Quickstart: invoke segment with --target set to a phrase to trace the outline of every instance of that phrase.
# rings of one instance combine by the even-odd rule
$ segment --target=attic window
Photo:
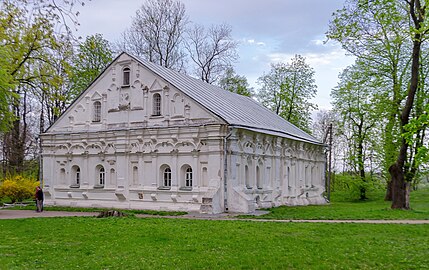
[[[130,68],[127,67],[123,69],[123,86],[129,86],[130,84]]]
[[[153,96],[153,116],[160,116],[161,114],[161,95],[157,93],[156,92]]]
[[[93,122],[100,122],[101,120],[101,102],[99,101],[95,101],[93,104]]]

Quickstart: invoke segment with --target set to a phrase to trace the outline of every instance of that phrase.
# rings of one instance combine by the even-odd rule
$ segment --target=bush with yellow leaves
[[[8,177],[1,182],[0,187],[0,198],[9,198],[12,203],[19,202],[34,197],[35,192],[35,188],[41,183],[32,179],[26,178],[20,175]]]

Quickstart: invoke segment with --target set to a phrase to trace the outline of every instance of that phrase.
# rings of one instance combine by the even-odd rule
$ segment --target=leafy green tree
[[[253,95],[252,90],[249,85],[245,76],[241,76],[235,73],[234,69],[232,68],[228,68],[220,79],[219,82],[219,86],[224,89],[229,91],[235,93],[242,95],[251,97]]]
[[[408,70],[410,59],[408,52],[411,44],[407,36],[408,23],[403,11],[403,5],[395,1],[388,1],[380,0],[372,1],[348,0],[342,9],[335,12],[329,26],[328,37],[340,42],[345,50],[357,57],[359,62],[365,62],[367,76],[378,81],[378,97],[376,101],[380,116],[384,125],[383,129],[380,134],[382,134],[381,147],[379,151],[382,155],[383,165],[383,173],[386,178],[390,178],[388,170],[391,164],[395,162],[401,139],[399,127],[399,115],[402,104],[408,77]],[[390,199],[390,187],[385,198]]]
[[[2,60],[0,61],[2,77],[1,87],[4,92],[0,95],[3,101],[8,101],[7,105],[1,104],[2,109],[7,108],[1,115],[3,121],[0,125],[4,131],[2,143],[4,164],[3,169],[4,174],[8,171],[13,173],[22,171],[26,154],[30,146],[34,141],[34,136],[30,131],[32,126],[29,122],[30,116],[37,113],[32,102],[36,92],[41,90],[40,83],[52,84],[60,78],[50,73],[50,69],[46,68],[51,62],[51,53],[62,47],[61,37],[70,42],[72,39],[70,35],[71,29],[65,25],[68,20],[76,24],[75,15],[72,8],[75,3],[83,3],[78,0],[68,1],[56,4],[54,0],[39,1],[31,0],[5,0],[0,3],[0,52]]]
[[[262,86],[257,96],[262,104],[298,127],[310,133],[311,117],[311,111],[317,109],[316,105],[310,102],[311,98],[315,97],[317,90],[314,77],[315,71],[305,62],[305,58],[299,55],[295,55],[291,60],[291,62],[286,64],[282,63],[272,64],[270,72],[260,77],[257,82]]]
[[[342,135],[345,136],[348,143],[348,159],[353,170],[362,179],[362,184],[360,187],[360,199],[363,200],[367,199],[366,194],[366,184],[369,180],[366,175],[365,164],[371,153],[376,124],[379,121],[376,112],[375,107],[373,89],[375,89],[365,73],[364,66],[359,62],[354,65],[344,70],[340,76],[340,81],[337,87],[332,90],[331,95],[333,99],[333,110],[337,112],[341,117],[340,128]]]
[[[417,0],[411,0],[409,1],[405,1],[407,4],[406,10],[407,14],[410,18],[410,23],[411,27],[410,36],[413,44],[411,54],[411,76],[404,106],[401,112],[400,121],[401,134],[406,134],[406,127],[409,123],[412,110],[414,106],[414,101],[419,87],[420,61],[422,50],[422,44],[429,34],[429,21],[428,17],[429,2]],[[412,180],[407,173],[410,166],[407,162],[407,156],[410,146],[409,142],[406,140],[405,136],[403,136],[399,153],[396,161],[389,169],[392,178],[393,192],[392,208],[406,209],[410,209],[409,199],[410,183]]]
[[[421,65],[419,79],[419,86],[417,90],[416,97],[415,108],[412,112],[412,116],[410,122],[405,127],[405,132],[404,136],[410,146],[409,157],[409,169],[408,174],[410,179],[412,179],[412,185],[413,189],[417,189],[418,184],[423,174],[427,173],[427,169],[425,165],[429,162],[429,147],[426,135],[429,122],[427,117],[429,110],[429,71],[428,58],[429,56],[428,51],[429,47],[425,46],[421,59],[420,64]]]
[[[10,125],[14,117],[13,113],[10,111],[9,106],[14,98],[12,90],[14,87],[14,83],[13,78],[8,71],[8,65],[7,56],[4,48],[2,47],[0,50],[0,133],[4,132],[10,129]],[[0,41],[2,38],[0,32]]]
[[[385,75],[392,80],[391,104],[385,104],[385,111],[389,112],[390,116],[387,120],[385,139],[386,146],[389,140],[398,142],[391,147],[385,147],[386,161],[390,162],[389,173],[391,178],[392,196],[392,208],[409,209],[409,191],[410,183],[414,177],[411,159],[413,151],[413,145],[405,139],[406,127],[412,118],[419,117],[415,102],[418,96],[420,70],[422,66],[420,62],[423,46],[427,37],[429,24],[427,18],[428,2],[423,0],[404,0],[400,1],[388,0],[376,0],[372,1],[356,0],[346,1],[345,7],[334,14],[334,18],[331,23],[328,37],[337,40],[350,52],[362,60],[366,60],[373,71]]]
[[[72,72],[71,78],[72,92],[73,96],[77,96],[90,85],[90,84],[104,69],[113,59],[113,52],[109,42],[103,38],[101,34],[95,34],[86,38],[85,42],[79,45],[78,51],[72,63]]]
[[[29,20],[30,12],[21,2],[5,1],[2,5],[0,16],[2,22],[6,22],[2,26],[3,38],[1,42],[6,53],[7,65],[6,71],[10,80],[14,84],[9,89],[11,98],[8,108],[13,115],[13,119],[6,119],[10,124],[10,130],[3,135],[3,154],[6,161],[4,168],[13,172],[21,172],[23,169],[23,165],[29,140],[28,125],[28,116],[30,108],[29,103],[29,96],[31,91],[39,80],[48,80],[49,75],[40,73],[40,70],[36,68],[37,64],[43,62],[49,62],[49,59],[45,53],[46,49],[53,49],[58,45],[54,37],[53,27],[48,18],[36,15],[32,20]]]
[[[74,100],[74,95],[71,81],[72,67],[71,65],[74,51],[73,50],[73,43],[63,40],[60,47],[56,50],[52,50],[47,52],[50,56],[50,62],[40,64],[38,68],[44,72],[42,73],[50,74],[51,78],[49,81],[43,80],[36,84],[38,88],[37,91],[33,91],[33,94],[40,104],[39,129],[41,133],[45,131],[45,128],[53,124],[57,118],[67,107]]]

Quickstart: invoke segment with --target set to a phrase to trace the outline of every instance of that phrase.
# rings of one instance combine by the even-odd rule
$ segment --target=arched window
[[[137,166],[133,166],[133,185],[138,185],[138,168]]]
[[[202,169],[201,176],[201,181],[203,185],[204,186],[208,186],[208,171],[207,167],[203,167]]]
[[[251,187],[249,174],[249,170],[247,165],[245,165],[245,183],[246,187],[250,189]]]
[[[305,165],[304,174],[304,185],[305,187],[309,187],[310,185],[309,186],[310,174],[310,169],[311,171],[310,165]]]
[[[287,179],[287,185],[289,189],[291,187],[290,180],[290,167],[287,167],[287,177],[286,175]]]
[[[262,189],[261,178],[261,174],[259,166],[256,166],[256,185],[258,189]]]
[[[314,187],[315,172],[316,170],[315,166],[313,166],[312,165],[311,170],[309,181],[309,185],[310,187]]]
[[[101,102],[99,101],[95,101],[93,104],[93,122],[100,122],[101,120]]]
[[[99,183],[97,183],[101,186],[104,186],[105,184],[105,171],[104,167],[100,166],[98,171],[99,173],[98,172],[99,178]]]
[[[110,185],[115,186],[116,186],[116,174],[115,169],[111,168],[113,169],[110,169]]]
[[[80,168],[78,167],[76,171],[75,177],[75,181],[77,185],[80,185]]]
[[[164,170],[163,175],[163,183],[164,187],[171,187],[171,169],[168,167],[167,166]]]
[[[126,67],[123,70],[123,86],[129,86],[130,84],[130,68]]]
[[[153,116],[160,116],[161,114],[161,95],[159,93],[155,93],[153,96]]]
[[[81,174],[79,166],[75,165],[73,165],[71,170],[72,174],[72,182],[70,187],[77,188],[80,186],[81,178]]]
[[[60,171],[60,184],[65,184],[65,181],[66,173],[64,168],[61,168]]]
[[[191,188],[192,186],[192,169],[193,168],[189,167],[186,169],[185,176],[185,187]]]

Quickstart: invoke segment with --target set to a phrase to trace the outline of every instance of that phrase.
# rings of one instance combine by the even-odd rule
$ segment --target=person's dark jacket
[[[44,195],[42,189],[40,189],[36,191],[36,199],[38,200],[42,200],[44,199]]]

